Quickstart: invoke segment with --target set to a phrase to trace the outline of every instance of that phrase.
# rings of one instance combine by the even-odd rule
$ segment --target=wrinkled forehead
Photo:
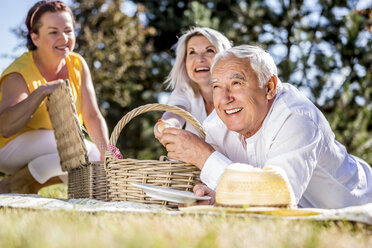
[[[217,82],[219,78],[223,77],[225,79],[239,79],[243,80],[246,79],[247,73],[248,72],[252,69],[250,65],[249,59],[245,58],[239,58],[234,55],[231,55],[224,57],[217,61],[213,67],[212,71],[211,72],[211,83]]]
[[[237,72],[231,72],[231,73],[226,75],[226,79],[235,79],[244,80],[246,79],[244,75],[244,74]],[[215,83],[219,81],[219,77],[214,77],[212,76],[211,80],[211,84]]]

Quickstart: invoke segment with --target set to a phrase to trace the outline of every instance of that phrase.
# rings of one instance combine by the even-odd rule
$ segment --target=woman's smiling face
[[[188,75],[191,80],[199,85],[199,87],[206,86],[210,85],[210,68],[212,61],[216,54],[217,50],[214,46],[208,39],[201,35],[197,35],[190,38],[187,43],[186,50],[186,70]]]
[[[38,50],[43,54],[49,57],[52,56],[59,58],[63,58],[67,57],[70,52],[74,49],[76,37],[75,37],[73,20],[69,12],[64,11],[60,12],[48,12],[44,13],[40,19],[41,26],[38,30],[38,34],[32,33],[31,36],[35,45],[36,45]]]

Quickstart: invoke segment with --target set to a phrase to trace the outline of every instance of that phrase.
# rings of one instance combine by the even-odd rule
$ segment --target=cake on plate
[[[235,163],[228,166],[221,178],[216,191],[216,201],[217,205],[240,207],[294,207],[295,205],[294,197],[292,189],[285,175],[280,168],[274,167],[255,168],[247,164]]]

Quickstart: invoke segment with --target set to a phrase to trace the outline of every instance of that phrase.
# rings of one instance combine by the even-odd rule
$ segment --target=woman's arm
[[[25,81],[21,75],[17,73],[12,73],[5,78],[2,85],[2,98],[0,104],[0,132],[3,137],[9,137],[21,131],[29,121],[36,110],[44,99],[47,96],[60,86],[63,81],[61,80],[57,80],[44,85],[42,85],[30,94]]]
[[[190,112],[191,105],[190,101],[195,100],[191,98],[190,97],[188,93],[188,92],[184,90],[179,87],[176,87],[171,93],[167,104],[170,105],[178,107],[186,111]],[[162,115],[161,119],[165,121],[175,128],[181,128],[185,125],[186,120],[178,115],[171,112],[166,112]],[[158,131],[158,122],[154,127],[154,134],[156,138],[160,141],[161,137],[161,133],[159,132]]]
[[[93,85],[89,68],[84,59],[82,58],[83,69],[82,82],[82,90],[81,94],[82,102],[82,110],[83,120],[86,127],[93,140],[96,144],[100,152],[101,161],[104,159],[105,150],[108,144],[108,129],[105,121],[102,115],[99,110],[96,97],[95,92]]]

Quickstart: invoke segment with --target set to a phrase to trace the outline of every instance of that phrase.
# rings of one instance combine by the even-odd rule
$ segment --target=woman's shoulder
[[[177,86],[173,89],[172,94],[178,94],[184,96],[186,96],[191,99],[195,98],[199,98],[200,96],[195,94],[191,87],[185,83],[184,85],[175,85]]]
[[[201,108],[204,104],[202,96],[198,96],[194,94],[194,93],[190,87],[185,86],[181,85],[183,86],[176,86],[171,93],[168,102],[168,104],[173,105],[179,105],[184,106],[189,112],[195,105],[197,108]]]
[[[1,78],[12,73],[18,73],[22,74],[22,70],[23,71],[31,66],[30,65],[33,63],[32,59],[31,52],[26,52],[21,55],[21,56],[17,58],[2,72],[1,77]]]
[[[75,59],[82,60],[83,58],[80,54],[75,52],[71,52],[69,55],[70,58]]]
[[[82,56],[78,53],[74,52],[72,52],[68,55],[67,60],[67,61],[73,65],[75,67],[77,67],[81,69],[82,67],[83,62],[84,60]]]

